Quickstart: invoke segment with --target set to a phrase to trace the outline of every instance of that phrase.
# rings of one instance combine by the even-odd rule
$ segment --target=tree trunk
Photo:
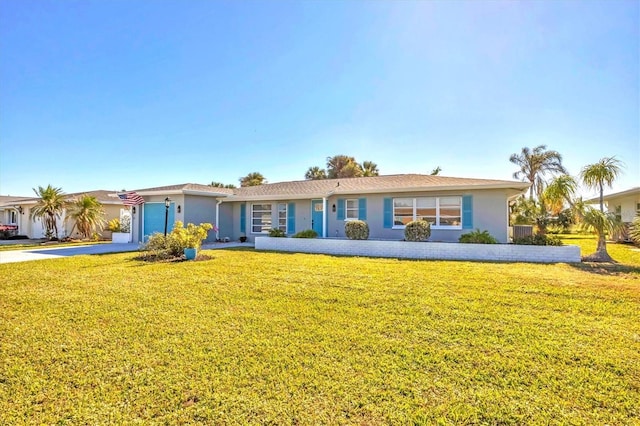
[[[610,256],[607,251],[606,246],[606,239],[604,233],[600,234],[598,234],[598,239],[596,252],[590,255],[583,258],[582,260],[588,262],[615,262]]]
[[[600,184],[600,198],[599,196],[600,210],[603,214],[604,213],[603,200],[603,186],[604,185]]]

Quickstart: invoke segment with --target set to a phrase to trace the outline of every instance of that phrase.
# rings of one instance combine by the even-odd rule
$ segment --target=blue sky
[[[640,1],[601,1],[264,1],[154,0],[48,1],[2,0],[0,10],[0,194],[31,195],[33,186],[52,184],[70,192],[99,189],[131,189],[189,182],[202,183],[219,182],[238,184],[239,177],[258,170],[271,182],[303,179],[308,166],[324,166],[327,157],[341,153],[377,163],[382,174],[428,173],[438,165],[446,176],[510,179],[516,168],[507,159],[524,146],[545,145],[560,152],[569,171],[576,176],[582,166],[612,155],[625,162],[624,174],[609,192],[640,185]]]

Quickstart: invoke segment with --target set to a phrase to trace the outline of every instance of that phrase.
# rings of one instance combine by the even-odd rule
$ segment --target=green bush
[[[107,225],[108,230],[114,232],[122,232],[120,231],[121,227],[120,220],[117,218],[113,218],[115,219],[110,220]]]
[[[148,242],[144,245],[143,250],[152,252],[157,258],[166,258],[182,256],[185,248],[194,248],[199,249],[203,240],[207,238],[207,232],[214,227],[209,223],[202,223],[197,226],[190,222],[185,229],[181,221],[177,221],[174,226],[173,230],[165,238],[164,234],[155,233],[149,238]]]
[[[284,231],[280,229],[276,228],[274,228],[269,230],[268,235],[270,237],[286,237],[286,235]]]
[[[563,244],[559,236],[553,235],[539,234],[531,235],[514,239],[512,243],[519,245],[528,245],[551,246],[559,246],[563,245]]]
[[[487,244],[496,244],[499,242],[492,236],[491,236],[487,230],[481,231],[479,229],[475,229],[477,230],[464,234],[459,237],[459,242],[462,243]]]
[[[363,221],[359,220],[353,220],[345,222],[345,234],[349,239],[354,240],[364,240],[368,239],[369,235],[369,228],[367,223]]]
[[[299,232],[292,236],[292,238],[317,238],[318,235],[317,232],[311,229],[307,229],[309,230],[304,230]]]
[[[405,227],[404,235],[406,241],[411,241],[415,242],[424,241],[430,237],[431,233],[431,228],[429,222],[422,220],[416,220],[408,223]]]

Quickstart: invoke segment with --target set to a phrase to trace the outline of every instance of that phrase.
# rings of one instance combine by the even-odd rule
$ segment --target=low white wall
[[[375,240],[318,239],[280,238],[259,237],[255,238],[255,249],[259,250],[361,256],[418,259],[458,260],[500,261],[551,263],[572,263],[581,261],[580,250],[579,246],[533,246],[506,244],[472,244]]]

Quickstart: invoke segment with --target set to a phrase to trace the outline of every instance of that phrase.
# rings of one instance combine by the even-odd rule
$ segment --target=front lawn
[[[90,256],[0,265],[0,424],[318,424],[633,424],[640,416],[640,270],[633,262],[617,271],[565,265],[393,260],[270,253],[242,249],[203,251],[212,258],[202,262],[148,263],[135,260],[136,253]]]

